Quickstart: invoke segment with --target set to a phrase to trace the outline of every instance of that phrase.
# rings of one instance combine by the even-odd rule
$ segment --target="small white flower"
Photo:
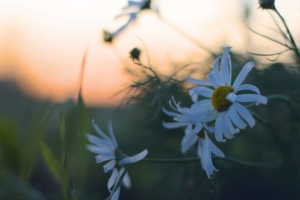
[[[172,106],[170,101],[170,106],[176,111],[180,113],[180,114],[173,112],[168,111],[164,109],[162,110],[168,115],[174,117],[175,122],[163,122],[164,127],[170,129],[175,128],[182,127],[186,126],[185,132],[185,136],[183,138],[181,142],[181,152],[184,153],[194,145],[198,140],[197,152],[198,156],[201,160],[202,167],[206,172],[209,179],[214,171],[218,171],[213,165],[211,157],[211,152],[220,157],[224,157],[223,152],[215,146],[213,142],[211,141],[207,135],[207,131],[214,132],[214,128],[206,126],[202,121],[201,117],[193,117],[196,116],[201,116],[201,115],[205,116],[205,113],[201,113],[197,112],[195,113],[191,112],[189,108],[181,108],[172,97],[172,101],[176,104],[176,108]]]
[[[95,130],[101,137],[101,138],[88,134],[87,135],[88,140],[94,144],[87,145],[88,150],[99,155],[95,156],[96,160],[96,163],[104,162],[105,161],[110,161],[103,166],[103,168],[105,173],[111,170],[113,171],[108,181],[107,186],[110,192],[111,192],[114,186],[119,178],[125,170],[124,165],[137,162],[143,159],[148,153],[147,149],[146,149],[140,153],[130,157],[125,154],[119,149],[118,150],[118,145],[114,135],[112,127],[112,124],[109,120],[108,126],[110,137],[103,133],[102,130],[93,122],[93,126]],[[122,182],[123,186],[127,188],[131,188],[131,181],[128,173],[126,172]],[[120,190],[120,186],[113,195],[112,199],[115,200],[119,199]]]
[[[128,2],[127,6],[123,7],[121,11],[115,18],[116,19],[122,16],[127,15],[129,16],[129,18],[127,22],[118,29],[112,34],[113,36],[114,37],[120,34],[132,21],[136,20],[138,14],[146,3],[147,3],[148,0],[128,0]]]
[[[216,129],[215,134],[216,140],[224,142],[223,134],[226,138],[230,139],[242,129],[244,129],[247,125],[244,121],[248,123],[251,128],[255,125],[255,120],[247,109],[239,103],[250,103],[255,102],[257,106],[259,103],[263,104],[267,104],[267,98],[261,95],[259,89],[253,85],[249,84],[242,84],[242,83],[255,64],[255,63],[251,61],[245,64],[243,68],[232,85],[231,86],[232,66],[229,52],[231,47],[227,47],[224,51],[223,55],[216,59],[213,65],[213,72],[207,75],[209,80],[207,81],[194,79],[187,76],[187,80],[192,83],[200,85],[193,88],[190,92],[192,99],[195,103],[191,106],[191,110],[210,110],[211,112],[208,116],[210,119],[212,115],[216,117],[215,128]],[[249,90],[257,94],[238,94],[239,92]],[[209,98],[197,102],[198,95],[199,95]],[[221,60],[220,67],[218,66]],[[214,87],[212,89],[208,87]]]

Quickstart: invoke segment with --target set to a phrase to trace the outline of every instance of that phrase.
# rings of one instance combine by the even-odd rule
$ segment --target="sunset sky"
[[[152,67],[156,70],[167,75],[177,66],[195,62],[203,67],[203,74],[209,68],[212,62],[210,54],[205,48],[221,53],[222,48],[229,45],[233,47],[232,51],[241,53],[247,56],[247,52],[266,53],[273,53],[282,49],[282,47],[255,35],[249,31],[245,25],[245,4],[251,9],[251,15],[248,22],[254,29],[266,34],[282,40],[279,34],[275,32],[276,26],[270,16],[269,11],[258,9],[257,1],[253,0],[246,1],[234,0],[221,1],[190,0],[185,1],[175,0],[157,0],[160,10],[161,18],[154,11],[146,10],[139,13],[137,21],[132,24],[114,40],[113,44],[103,42],[102,28],[112,29],[123,23],[124,19],[114,19],[114,17],[128,1],[121,0],[0,0],[0,78],[16,80],[25,93],[46,99],[50,99],[60,102],[70,99],[75,99],[78,91],[82,61],[86,51],[86,60],[83,81],[83,97],[89,105],[117,105],[123,96],[119,95],[111,99],[113,95],[121,89],[129,86],[136,78],[126,73],[125,66],[135,70],[135,66],[128,57],[131,49],[135,47],[145,49],[144,42],[149,53],[149,57]],[[281,1],[277,0],[276,5],[278,9],[285,18],[294,36],[296,42],[300,43],[298,22],[300,18],[300,2],[295,0]],[[269,62],[264,58],[257,58],[258,68]],[[289,55],[283,55],[280,59],[288,59]],[[148,62],[143,53],[143,61]],[[197,41],[198,45],[191,41]]]

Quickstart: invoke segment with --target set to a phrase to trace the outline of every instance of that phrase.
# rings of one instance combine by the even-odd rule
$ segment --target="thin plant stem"
[[[300,59],[300,54],[298,50],[298,48],[289,29],[285,21],[285,20],[276,8],[274,4],[274,9],[273,9],[279,17],[282,22],[284,25],[286,29],[289,36],[290,41],[292,44],[294,48],[293,50],[294,50],[298,58],[299,61]]]
[[[194,162],[199,162],[200,160],[200,158],[198,157],[192,157],[190,158],[185,158],[171,159],[153,158],[145,158],[141,161],[143,162],[147,162],[162,163],[177,163]],[[213,156],[212,159],[217,160],[221,160],[235,163],[237,164],[250,166],[257,167],[268,167],[272,165],[265,165],[267,164],[249,162],[241,161],[237,159],[229,157],[219,157]]]

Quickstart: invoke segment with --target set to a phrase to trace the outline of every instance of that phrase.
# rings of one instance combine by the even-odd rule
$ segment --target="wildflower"
[[[242,84],[242,83],[255,64],[255,63],[251,61],[245,64],[233,84],[231,84],[232,72],[232,66],[229,52],[231,47],[227,47],[224,51],[223,55],[216,59],[213,65],[213,72],[208,75],[208,81],[204,80],[199,80],[187,77],[187,80],[192,83],[199,85],[190,90],[190,95],[195,103],[191,106],[191,110],[195,111],[200,110],[210,111],[206,118],[212,118],[212,116],[216,118],[215,125],[215,134],[216,140],[222,142],[227,141],[223,138],[223,134],[228,139],[232,139],[234,134],[239,133],[240,129],[244,129],[247,125],[245,121],[252,127],[255,125],[255,120],[247,109],[239,103],[246,103],[267,104],[267,98],[261,95],[259,89],[253,85],[249,84]],[[239,92],[249,90],[257,94],[238,94]],[[199,101],[198,102],[198,95],[209,98]],[[220,70],[219,67],[219,61],[220,63]],[[214,87],[212,89],[208,87]]]
[[[113,133],[112,124],[110,121],[108,124],[108,126],[110,137],[103,133],[102,130],[93,122],[93,126],[95,130],[101,137],[101,138],[88,134],[87,135],[89,141],[94,144],[87,145],[88,150],[99,155],[95,156],[96,160],[96,163],[104,162],[105,161],[110,161],[103,166],[103,168],[105,173],[112,170],[112,173],[108,181],[107,186],[109,191],[112,192],[114,186],[119,178],[125,170],[124,165],[137,162],[143,159],[148,153],[147,149],[135,155],[130,157],[123,153],[118,147],[117,142]],[[131,188],[131,181],[127,171],[122,181],[123,186],[126,188]],[[111,199],[116,200],[119,198],[120,190],[120,186],[113,195]]]
[[[176,109],[170,102],[170,106],[175,110],[181,114],[168,111],[164,109],[163,110],[166,114],[174,117],[175,122],[163,122],[164,128],[176,128],[186,126],[185,132],[185,136],[183,138],[181,142],[181,150],[183,154],[189,149],[198,141],[197,152],[199,158],[200,158],[202,167],[206,172],[209,179],[214,171],[218,171],[213,165],[211,156],[211,152],[220,157],[224,157],[223,152],[217,148],[207,135],[207,131],[214,132],[214,128],[210,127],[200,121],[204,120],[199,117],[190,117],[196,113],[192,113],[190,109],[186,108],[181,108],[175,101],[173,97],[172,100],[176,105]],[[205,113],[200,114],[197,112],[195,116],[201,116],[201,114],[205,117]]]
[[[131,22],[136,20],[138,13],[141,11],[148,1],[149,0],[128,0],[128,2],[127,6],[123,7],[121,11],[115,18],[116,19],[126,15],[129,15],[129,18],[126,23],[116,30],[115,32],[111,33],[106,30],[103,30],[104,38],[105,41],[108,42],[112,42],[112,39],[120,34]]]

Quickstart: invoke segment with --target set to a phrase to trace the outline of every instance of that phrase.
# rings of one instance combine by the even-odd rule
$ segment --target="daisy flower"
[[[107,41],[111,42],[113,38],[119,35],[131,22],[136,20],[138,14],[142,9],[147,8],[148,8],[148,3],[150,4],[149,0],[128,0],[128,2],[126,6],[122,8],[122,9],[119,14],[115,16],[115,19],[119,18],[123,16],[129,16],[129,17],[126,23],[120,27],[115,31],[112,33],[108,32],[107,30],[103,30],[104,36],[105,41]],[[153,10],[158,13],[158,7],[156,2],[152,2],[150,8]]]
[[[232,74],[232,65],[229,52],[231,47],[227,47],[224,51],[222,56],[218,57],[213,64],[213,72],[207,75],[209,80],[199,80],[191,78],[188,75],[187,80],[192,83],[199,85],[190,90],[189,95],[190,93],[192,99],[195,103],[191,106],[191,110],[203,110],[210,111],[210,114],[206,117],[211,118],[212,116],[216,118],[215,125],[215,134],[216,140],[222,142],[227,141],[223,138],[223,134],[228,139],[232,138],[234,134],[238,133],[241,129],[245,129],[247,125],[246,121],[251,128],[255,125],[255,121],[250,112],[240,103],[246,103],[267,104],[267,98],[261,95],[259,90],[256,86],[249,84],[242,84],[242,83],[255,64],[255,63],[251,61],[245,64],[241,71],[235,80],[233,84],[231,84]],[[198,101],[198,95],[208,98],[200,101]],[[245,91],[251,91],[255,94],[245,94]],[[242,94],[238,94],[242,91]]]
[[[112,170],[112,173],[108,181],[107,186],[109,191],[112,192],[114,186],[119,178],[125,170],[124,165],[137,162],[143,159],[148,153],[147,149],[133,156],[128,156],[121,151],[118,147],[118,145],[114,135],[112,127],[112,124],[109,120],[108,126],[110,138],[93,122],[93,126],[95,130],[101,137],[101,138],[88,134],[87,135],[88,140],[93,144],[86,145],[88,150],[99,155],[95,156],[96,160],[96,163],[100,163],[106,161],[110,161],[103,166],[103,168],[105,173]],[[131,188],[131,181],[127,171],[122,181],[123,186],[126,188]],[[118,200],[120,192],[120,186],[112,196],[112,200]]]
[[[189,108],[181,108],[172,97],[172,101],[176,104],[176,107],[173,106],[170,100],[170,106],[176,111],[180,113],[180,114],[173,112],[168,111],[164,109],[162,110],[168,115],[174,117],[175,122],[163,122],[164,127],[170,129],[175,128],[182,127],[186,126],[185,132],[185,136],[183,138],[181,142],[181,152],[186,153],[188,149],[190,149],[198,140],[197,153],[200,159],[202,168],[206,171],[208,178],[210,178],[214,171],[218,171],[214,166],[212,162],[211,153],[213,153],[217,156],[224,157],[223,152],[217,148],[207,135],[207,131],[214,132],[214,128],[206,126],[205,124],[201,122],[204,119],[192,117],[189,117],[196,113],[192,113]],[[199,115],[198,111],[195,116]],[[205,115],[202,113],[203,117]]]

